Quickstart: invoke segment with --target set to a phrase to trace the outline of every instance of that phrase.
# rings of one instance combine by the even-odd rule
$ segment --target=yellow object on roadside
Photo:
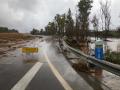
[[[25,47],[23,48],[22,49],[22,53],[38,53],[38,48]]]

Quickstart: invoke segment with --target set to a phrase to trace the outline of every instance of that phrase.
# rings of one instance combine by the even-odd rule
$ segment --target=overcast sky
[[[39,29],[44,27],[48,22],[52,20],[57,13],[61,13],[60,14],[67,12],[70,7],[74,15],[76,7],[77,4],[79,0],[0,0],[0,26],[6,26],[6,27],[18,29],[21,32],[27,32],[31,31],[33,27]],[[111,0],[111,5],[112,23],[112,27],[116,27],[116,26],[120,25],[120,18],[117,17],[120,15],[120,0]],[[94,0],[92,11],[92,13],[90,17],[92,17],[93,14],[97,13],[99,16],[99,1],[101,0]]]

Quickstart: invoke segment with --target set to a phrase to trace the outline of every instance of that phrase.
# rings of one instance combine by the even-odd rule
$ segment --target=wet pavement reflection
[[[71,66],[64,56],[58,51],[59,50],[54,48],[59,44],[55,42],[44,42],[44,44],[48,45],[43,47],[44,51],[45,51],[52,62],[57,69],[67,82],[69,82],[69,83],[73,88],[74,90],[78,90],[78,87],[81,90],[109,90],[111,89],[102,83],[97,79],[91,76],[86,73],[82,72],[79,72],[79,76],[78,74]],[[96,70],[96,76],[102,77],[102,70],[100,71]]]
[[[55,83],[56,81],[58,83],[56,79],[51,72],[51,70],[49,69],[47,61],[45,60],[44,51],[48,56],[48,57],[52,63],[58,71],[63,78],[68,82],[73,89],[74,90],[112,90],[109,88],[112,88],[114,90],[119,90],[120,86],[120,77],[119,77],[99,68],[95,68],[93,71],[95,72],[90,74],[83,72],[77,72],[73,69],[71,65],[64,55],[63,55],[59,49],[59,45],[56,39],[55,41],[54,38],[50,37],[43,37],[42,39],[36,38],[36,39],[26,43],[24,46],[32,47],[36,47],[39,48],[39,52],[34,54],[28,54],[22,53],[21,48],[19,48],[6,54],[6,56],[1,58],[0,59],[0,71],[1,69],[0,75],[3,79],[4,80],[0,81],[0,86],[2,85],[4,86],[7,82],[11,83],[10,85],[6,84],[9,86],[9,89],[32,67],[38,61],[45,64],[44,68],[42,68],[42,71],[39,71],[39,72],[35,78],[34,80],[33,78],[34,85],[31,81],[30,85],[37,86],[38,86],[40,90],[40,86],[39,84],[41,84],[44,82],[39,81],[38,78],[41,80],[45,80],[47,81],[44,81],[49,83],[52,82],[48,80],[48,82],[45,77],[47,73],[47,72],[44,71],[48,71],[51,75],[50,77],[55,79]],[[5,69],[9,71],[8,73],[9,75],[6,75],[7,78],[8,76],[8,80],[6,80],[1,73],[7,73],[4,71]],[[33,87],[28,87],[27,90],[31,88],[34,89]],[[14,77],[16,78],[11,81],[12,80],[10,79]],[[2,65],[6,65],[4,69]],[[40,74],[40,72],[44,72],[43,74]],[[7,64],[12,66],[6,66]],[[54,82],[50,84],[53,85]],[[15,72],[17,75],[14,75]],[[0,90],[3,90],[1,87]],[[5,90],[9,90],[7,89],[3,89]],[[61,85],[56,84],[59,86]],[[13,72],[10,72],[11,70]],[[57,88],[57,87],[58,86],[54,87]],[[17,71],[18,73],[16,73]],[[11,73],[10,75],[9,73]],[[114,86],[113,84],[114,82]],[[45,78],[42,78],[43,77]],[[37,79],[37,82],[36,81]]]

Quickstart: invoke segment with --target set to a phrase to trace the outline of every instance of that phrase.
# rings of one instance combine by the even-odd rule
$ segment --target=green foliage
[[[79,19],[80,22],[81,32],[80,32],[83,40],[85,40],[88,34],[89,22],[89,16],[91,12],[92,5],[90,5],[94,2],[91,0],[80,0],[80,2],[78,4],[79,13],[79,17],[80,21]]]
[[[80,2],[78,4],[79,11],[79,15],[80,21],[81,21],[83,25],[84,23],[87,27],[88,25],[89,18],[91,7],[92,9],[92,5],[91,5],[93,1],[91,0],[80,0]]]
[[[56,30],[57,28],[57,33],[61,36],[65,35],[64,34],[65,29],[64,31],[65,26],[66,16],[65,14],[61,15],[57,14],[55,17],[55,19],[54,19],[57,27]]]
[[[92,0],[80,0],[80,2],[78,3],[79,12],[80,12],[80,18],[81,18],[81,20],[84,22],[84,21],[88,21],[88,17],[89,17],[90,11],[91,10],[92,6],[91,4],[94,2]],[[84,16],[85,16],[85,17]],[[84,18],[83,17],[84,17]],[[83,18],[83,19],[82,19]]]
[[[39,35],[40,34],[39,30],[33,28],[33,29],[30,33],[33,35]]]
[[[52,35],[56,34],[56,26],[54,22],[49,22],[47,26],[46,25],[45,29],[47,35]]]
[[[117,31],[120,35],[120,27],[119,28],[118,26]]]
[[[74,22],[72,16],[72,15],[70,8],[66,17],[66,27],[65,25],[66,32],[66,36],[71,37],[73,36],[74,32]]]
[[[89,17],[90,11],[92,7],[92,0],[80,0],[79,4],[78,2],[79,15],[77,16],[78,18],[77,17],[76,22],[80,22],[79,24],[77,23],[75,27],[74,21],[72,17],[72,13],[70,9],[69,9],[67,14],[61,14],[63,15],[57,14],[55,15],[57,16],[55,16],[53,21],[48,23],[48,24],[45,28],[45,33],[43,34],[48,35],[59,35],[57,36],[62,37],[66,35],[66,36],[70,38],[75,36],[76,34],[79,38],[80,37],[78,33],[80,33],[79,30],[80,32],[80,27],[83,27],[81,28],[82,30],[83,33],[84,31],[83,36],[87,37],[86,36],[88,35],[86,35],[88,30],[89,24]],[[76,27],[78,28],[73,28]]]
[[[106,60],[116,64],[120,64],[120,53],[114,52],[107,52],[105,56],[106,56],[105,59]]]
[[[44,34],[44,30],[42,28],[40,31],[40,35],[43,35]]]

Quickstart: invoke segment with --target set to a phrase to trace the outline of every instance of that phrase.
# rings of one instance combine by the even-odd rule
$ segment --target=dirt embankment
[[[10,49],[15,46],[15,45],[24,43],[24,42],[33,38],[32,36],[18,33],[0,33],[0,55],[6,53],[4,52]]]

